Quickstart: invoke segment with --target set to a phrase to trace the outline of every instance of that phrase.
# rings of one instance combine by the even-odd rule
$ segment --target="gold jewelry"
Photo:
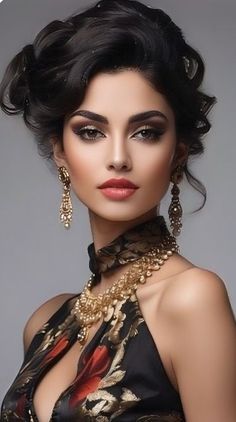
[[[179,195],[180,191],[177,185],[182,179],[183,175],[182,166],[179,165],[174,172],[171,177],[171,181],[173,182],[173,186],[171,191],[172,197],[171,203],[168,210],[169,218],[171,223],[170,226],[172,230],[172,235],[176,236],[180,235],[182,224],[181,220],[183,212],[181,204],[179,199]]]
[[[140,283],[144,284],[146,282],[146,278],[152,275],[153,270],[159,270],[166,260],[175,252],[179,252],[179,248],[174,237],[170,235],[166,235],[158,246],[154,246],[140,258],[133,263],[129,270],[122,275],[118,280],[114,282],[110,288],[106,289],[104,293],[94,296],[91,291],[95,275],[93,273],[90,278],[79,297],[76,301],[73,310],[73,312],[77,319],[80,326],[80,330],[77,337],[81,347],[83,347],[88,337],[90,327],[102,318],[107,322],[112,316],[117,303],[132,296]]]
[[[63,226],[67,229],[71,227],[70,226],[72,219],[72,212],[73,212],[71,199],[70,194],[70,184],[71,186],[69,174],[67,170],[64,166],[62,166],[58,168],[58,176],[59,180],[63,183],[63,190],[62,199],[60,207],[60,221],[65,225]]]

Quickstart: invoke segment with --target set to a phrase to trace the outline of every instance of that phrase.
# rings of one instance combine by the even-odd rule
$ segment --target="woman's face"
[[[146,214],[156,214],[156,209],[167,190],[170,182],[171,171],[177,166],[173,160],[176,150],[176,135],[174,114],[163,95],[154,90],[141,74],[132,70],[126,70],[113,74],[100,73],[94,76],[87,88],[86,95],[78,110],[66,119],[64,126],[63,137],[64,152],[58,143],[54,144],[54,158],[58,166],[64,165],[69,173],[72,187],[76,195],[88,208],[91,213],[110,221],[126,221],[137,218]],[[105,190],[99,189],[100,185],[110,179],[122,179],[126,179],[137,186],[133,191],[115,188]]]

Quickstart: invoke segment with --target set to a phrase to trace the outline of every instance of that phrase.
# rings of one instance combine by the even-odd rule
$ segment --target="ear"
[[[182,165],[187,161],[189,150],[189,146],[184,143],[183,141],[179,141],[176,145],[176,148],[174,157],[172,163],[172,170],[174,170],[178,165]]]
[[[53,151],[53,159],[57,166],[59,167],[63,166],[67,167],[67,163],[64,150],[63,151],[63,146],[61,141],[60,140],[55,138],[51,138],[50,141]]]

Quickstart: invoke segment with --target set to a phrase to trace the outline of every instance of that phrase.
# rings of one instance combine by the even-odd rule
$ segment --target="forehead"
[[[142,73],[134,70],[123,70],[112,73],[98,73],[90,80],[86,90],[85,96],[79,108],[85,108],[98,113],[106,115],[116,112],[125,116],[141,112],[147,109],[158,109],[168,116],[170,120],[174,118],[173,112],[164,95],[157,91],[145,77]]]

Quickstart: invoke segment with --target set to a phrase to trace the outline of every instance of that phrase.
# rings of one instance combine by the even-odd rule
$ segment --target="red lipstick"
[[[101,188],[99,189],[112,187],[115,188],[131,188],[136,189],[139,187],[135,185],[135,184],[128,180],[123,178],[119,179],[117,179],[113,178],[108,180],[98,187]]]
[[[128,180],[123,178],[119,179],[117,179],[113,178],[108,180],[99,186],[99,188],[106,197],[117,200],[124,199],[132,195],[138,187],[138,186]]]

